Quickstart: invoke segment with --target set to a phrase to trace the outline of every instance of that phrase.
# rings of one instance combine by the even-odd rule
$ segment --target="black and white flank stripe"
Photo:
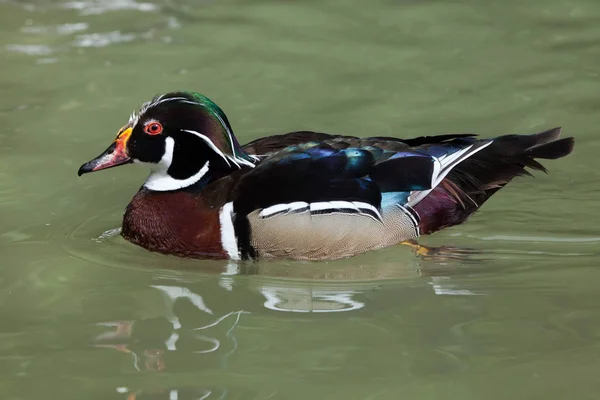
[[[316,216],[321,215],[342,214],[349,215],[361,215],[369,217],[379,222],[383,221],[380,211],[372,205],[364,202],[338,201],[328,201],[326,202],[315,202],[311,203],[303,202],[295,202],[284,204],[278,204],[265,208],[259,213],[259,217],[264,218],[270,218],[283,215],[292,214],[299,214],[308,212],[312,215]]]

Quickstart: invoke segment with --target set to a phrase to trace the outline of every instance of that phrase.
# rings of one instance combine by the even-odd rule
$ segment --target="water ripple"
[[[78,10],[81,15],[91,15],[102,14],[108,12],[131,10],[146,12],[158,11],[159,7],[153,3],[145,2],[140,3],[133,0],[89,0],[87,1],[77,1],[67,2],[62,5],[62,8]]]
[[[532,236],[495,235],[491,236],[480,237],[481,240],[490,241],[510,241],[533,242],[567,243],[596,243],[600,242],[600,237],[546,237]]]
[[[32,45],[18,44],[10,44],[5,46],[6,50],[10,51],[24,54],[37,56],[42,55],[50,55],[53,51],[49,46],[45,45],[36,45],[30,44]]]
[[[84,22],[79,22],[75,23],[70,23],[60,24],[53,27],[43,26],[27,25],[21,28],[21,32],[29,34],[41,34],[56,33],[62,35],[69,35],[78,32],[84,31],[89,28],[89,24]]]
[[[113,32],[99,33],[95,33],[78,35],[73,43],[74,47],[103,47],[107,46],[111,44],[120,43],[131,42],[137,37],[133,34],[128,33],[124,34],[119,31],[111,31]]]

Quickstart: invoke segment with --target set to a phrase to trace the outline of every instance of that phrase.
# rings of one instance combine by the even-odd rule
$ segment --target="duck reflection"
[[[286,285],[278,285],[271,283],[262,283],[257,289],[265,298],[263,306],[268,309],[281,312],[308,313],[335,313],[356,311],[366,307],[366,302],[363,298],[366,293],[380,288],[384,284],[375,282],[370,284],[363,283],[348,287],[335,289],[319,287],[290,287]],[[465,289],[452,282],[451,277],[432,277],[429,283],[436,295],[474,295],[478,293]]]
[[[295,264],[265,263],[252,266],[250,270],[232,263],[228,264],[221,276],[220,286],[231,291],[233,287],[233,275],[251,275],[256,276],[248,285],[264,297],[263,306],[267,309],[282,312],[307,313],[329,313],[352,312],[362,309],[367,306],[364,294],[379,289],[388,284],[414,278],[426,278],[436,295],[472,295],[476,293],[455,283],[449,274],[476,252],[469,249],[445,247],[425,247],[417,244],[420,257],[402,264],[396,260],[361,263],[331,263],[325,266],[319,263]]]
[[[215,353],[223,346],[223,342],[227,341],[229,350],[222,354],[222,362],[237,349],[237,342],[234,332],[244,311],[234,311],[218,316],[205,304],[202,296],[183,286],[151,285],[152,289],[158,291],[163,300],[164,306],[161,310],[162,316],[142,318],[135,320],[123,320],[103,322],[95,324],[108,329],[93,338],[93,346],[99,348],[107,348],[131,355],[133,368],[140,372],[162,372],[167,369],[166,354],[177,352],[181,343],[185,350],[179,353],[187,355]],[[187,302],[200,314],[195,317],[186,316],[188,320],[203,320],[206,322],[198,326],[184,326],[175,312],[175,305],[180,302]]]
[[[95,325],[105,330],[94,335],[93,346],[117,351],[129,357],[130,370],[145,373],[187,373],[201,369],[227,368],[230,357],[239,349],[236,334],[243,323],[250,327],[257,320],[262,328],[265,321],[260,319],[250,322],[249,317],[276,318],[279,313],[320,313],[352,314],[370,308],[378,310],[390,303],[384,297],[378,298],[377,293],[388,286],[396,290],[401,286],[406,297],[411,296],[410,290],[424,291],[437,295],[474,295],[472,291],[463,287],[446,273],[460,264],[463,260],[444,260],[425,265],[419,260],[400,265],[395,255],[388,260],[373,260],[333,263],[245,263],[211,264],[211,273],[188,272],[163,270],[152,276],[152,283],[134,293],[136,318],[100,322]],[[165,385],[163,389],[119,388],[119,392],[128,400],[141,399],[197,399],[226,398],[226,392],[219,390],[180,388]]]
[[[401,267],[397,262],[378,263],[376,268],[365,267],[359,263],[352,265],[345,264],[324,266],[318,263],[296,264],[240,264],[230,263],[222,267],[218,280],[218,289],[210,288],[212,299],[219,299],[220,310],[225,293],[232,294],[227,298],[243,305],[249,311],[239,310],[215,312],[201,295],[180,282],[176,284],[150,285],[152,301],[144,302],[143,307],[153,310],[150,314],[135,320],[122,320],[103,322],[96,324],[108,329],[94,337],[94,347],[109,348],[131,355],[134,369],[141,371],[163,372],[167,369],[167,354],[176,352],[182,344],[186,355],[217,353],[227,343],[228,350],[221,355],[225,358],[238,348],[234,332],[244,313],[257,312],[256,296],[242,303],[241,299],[252,293],[260,295],[263,309],[280,312],[299,313],[332,313],[355,312],[368,306],[365,294],[379,289],[385,285],[402,278],[413,277],[427,277],[435,295],[471,295],[475,293],[454,283],[450,277],[437,273],[428,275],[418,262]],[[178,305],[180,310],[192,311],[183,314],[188,322],[185,327],[176,311]],[[244,285],[236,284],[235,278],[241,276],[252,278],[244,280]],[[160,277],[165,281],[169,277]]]
[[[163,388],[148,390],[129,391],[127,388],[117,388],[117,392],[125,395],[125,400],[197,400],[220,399],[226,399],[226,392],[219,390],[179,388]]]
[[[275,311],[298,312],[337,312],[352,311],[360,309],[364,307],[365,303],[352,298],[353,296],[362,293],[361,291],[349,290],[323,290],[307,288],[290,288],[265,285],[259,289],[265,298],[264,307]]]

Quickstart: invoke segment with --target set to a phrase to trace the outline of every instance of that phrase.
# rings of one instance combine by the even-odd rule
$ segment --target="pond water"
[[[596,399],[600,388],[600,282],[599,133],[600,4],[597,0],[413,1],[226,1],[166,0],[0,1],[0,119],[0,317],[1,399],[370,399]],[[576,136],[575,152],[567,158],[545,163],[550,172],[516,180],[493,197],[469,222],[422,239],[421,244],[475,250],[459,256],[422,257],[402,245],[344,260],[315,263],[280,261],[239,264],[216,261],[192,261],[145,252],[115,235],[124,209],[148,172],[132,165],[78,178],[77,168],[104,149],[137,106],[155,94],[176,89],[196,90],[209,96],[224,108],[241,142],[294,129],[312,129],[338,133],[408,137],[451,132],[479,132],[484,138],[506,133],[531,133],[562,125],[565,136]]]

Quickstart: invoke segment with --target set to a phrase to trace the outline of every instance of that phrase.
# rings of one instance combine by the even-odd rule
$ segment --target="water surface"
[[[437,399],[595,399],[600,388],[599,270],[598,133],[600,38],[600,3],[592,0],[467,1],[313,1],[89,1],[0,1],[0,122],[0,256],[0,347],[1,397],[5,399],[397,399],[404,398]],[[421,240],[424,245],[475,249],[478,253],[464,257],[419,257],[404,245],[329,263],[276,262],[249,264],[186,260],[149,253],[115,236],[124,208],[147,175],[145,169],[129,166],[78,178],[76,169],[107,146],[133,109],[153,95],[174,89],[199,90],[223,107],[241,141],[300,128],[359,135],[417,136],[451,132],[476,132],[487,138],[504,133],[531,133],[557,126],[576,138],[576,149],[569,158],[545,163],[551,173],[516,180],[492,198],[469,222]]]

